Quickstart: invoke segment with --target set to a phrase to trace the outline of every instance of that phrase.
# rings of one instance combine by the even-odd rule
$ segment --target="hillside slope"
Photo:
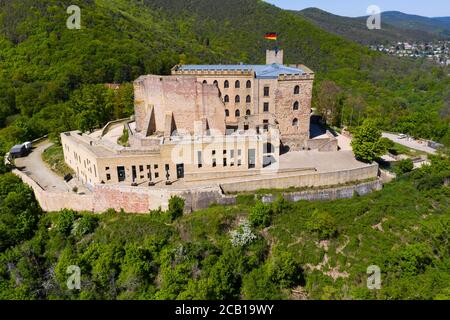
[[[295,12],[314,24],[327,31],[336,34],[365,45],[370,44],[377,44],[394,43],[400,41],[429,41],[437,37],[436,35],[430,32],[418,29],[404,29],[388,24],[386,20],[382,18],[382,28],[379,30],[368,30],[366,23],[368,18],[354,18],[335,15],[316,8],[309,8]]]
[[[431,18],[415,15],[406,14],[401,12],[395,11],[388,11],[382,13],[382,20],[386,23],[400,28],[412,30],[422,30],[431,33],[440,37],[450,38],[450,17]]]
[[[303,63],[317,72],[315,94],[320,91],[322,81],[329,80],[335,82],[342,94],[337,97],[340,108],[335,110],[339,116],[336,124],[357,124],[366,117],[378,117],[383,127],[441,141],[450,141],[448,126],[449,79],[444,70],[435,68],[424,61],[416,62],[389,57],[370,51],[364,47],[323,30],[295,14],[257,0],[232,0],[220,2],[213,0],[80,0],[82,23],[82,30],[67,30],[65,23],[68,16],[66,9],[73,2],[68,0],[20,0],[0,3],[0,126],[12,125],[0,131],[0,149],[6,150],[13,143],[30,139],[49,132],[56,136],[60,131],[99,126],[122,112],[112,112],[131,100],[118,103],[109,92],[97,93],[102,89],[94,84],[132,81],[142,74],[167,74],[176,63],[236,63],[241,62],[264,63],[265,49],[273,47],[275,43],[264,40],[264,32],[277,31],[280,35],[279,45],[285,50],[286,63]]]

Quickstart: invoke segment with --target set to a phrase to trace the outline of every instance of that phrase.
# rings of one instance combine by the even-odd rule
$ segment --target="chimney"
[[[271,64],[283,64],[283,50],[278,50],[266,50],[266,64],[270,65]]]

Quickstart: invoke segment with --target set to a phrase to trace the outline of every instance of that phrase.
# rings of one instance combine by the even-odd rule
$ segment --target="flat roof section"
[[[255,72],[255,77],[263,79],[275,79],[282,75],[303,75],[307,73],[305,70],[298,68],[285,66],[280,64],[262,65],[257,65],[238,64],[234,65],[180,65],[174,70],[179,71],[251,71]]]

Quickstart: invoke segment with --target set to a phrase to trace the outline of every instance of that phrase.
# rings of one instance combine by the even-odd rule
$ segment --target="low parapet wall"
[[[375,178],[378,176],[378,164],[373,164],[371,165],[354,169],[344,170],[332,172],[312,173],[273,178],[248,180],[240,182],[226,183],[220,184],[225,193],[231,193],[253,191],[263,189],[288,189],[292,187],[314,187],[338,185]]]
[[[189,212],[209,207],[212,203],[231,205],[236,203],[236,196],[224,195],[223,192],[240,192],[264,189],[288,189],[289,187],[330,186],[354,182],[354,185],[317,190],[308,190],[298,193],[290,193],[287,200],[296,201],[303,199],[312,200],[324,200],[350,197],[355,191],[362,195],[381,188],[381,183],[377,180],[359,184],[355,182],[378,177],[378,164],[366,167],[343,171],[324,173],[307,174],[267,179],[262,179],[224,184],[217,186],[194,188],[190,190],[176,189],[163,189],[143,187],[134,187],[122,185],[96,185],[91,194],[83,195],[71,192],[56,192],[45,190],[27,175],[19,170],[14,169],[13,173],[20,177],[22,181],[33,189],[36,198],[43,210],[47,212],[58,211],[64,209],[72,209],[78,211],[89,211],[97,213],[101,213],[111,208],[119,212],[122,208],[125,212],[138,213],[147,213],[151,210],[159,209],[167,210],[169,199],[173,196],[178,196],[185,199],[185,211]]]
[[[19,170],[15,169],[11,172],[20,177],[23,182],[33,189],[36,198],[40,205],[43,210],[47,212],[58,211],[66,208],[71,209],[78,211],[93,211],[94,205],[94,198],[92,194],[86,195],[82,195],[70,192],[54,192],[45,190],[38,184],[32,179],[24,173]]]

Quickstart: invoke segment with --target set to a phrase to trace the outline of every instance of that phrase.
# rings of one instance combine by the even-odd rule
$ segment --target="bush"
[[[184,211],[185,201],[185,200],[177,196],[174,196],[170,198],[169,203],[169,208],[168,212],[172,220],[173,221],[182,216]]]
[[[273,213],[277,215],[285,212],[291,208],[291,206],[289,202],[281,195],[279,195],[277,199],[277,200],[272,203],[272,209]]]
[[[76,220],[73,224],[72,230],[72,234],[81,237],[88,234],[93,233],[96,228],[98,224],[98,218],[91,215],[84,215],[84,216]]]
[[[302,270],[299,264],[294,260],[293,255],[289,252],[276,249],[275,248],[272,259],[269,261],[268,268],[268,272],[271,280],[278,285],[283,288],[290,288],[297,284],[302,278]]]
[[[77,214],[72,210],[65,209],[60,212],[60,213],[58,217],[56,226],[56,230],[60,233],[67,236],[70,235],[72,228],[73,224],[77,218]]]
[[[239,228],[230,232],[232,245],[238,247],[242,247],[252,242],[256,237],[252,232],[249,221],[245,220],[240,223]]]
[[[328,213],[324,212],[320,212],[316,209],[308,220],[306,224],[306,228],[311,232],[316,233],[320,239],[328,239],[336,235],[337,231],[336,223],[333,217]]]
[[[406,159],[399,161],[395,168],[395,172],[400,175],[400,174],[404,174],[410,172],[414,169],[414,165],[412,160],[410,159]]]
[[[256,226],[267,227],[269,226],[271,222],[272,210],[271,206],[265,204],[260,201],[259,200],[253,208],[249,216],[249,220],[251,224],[251,225]]]

